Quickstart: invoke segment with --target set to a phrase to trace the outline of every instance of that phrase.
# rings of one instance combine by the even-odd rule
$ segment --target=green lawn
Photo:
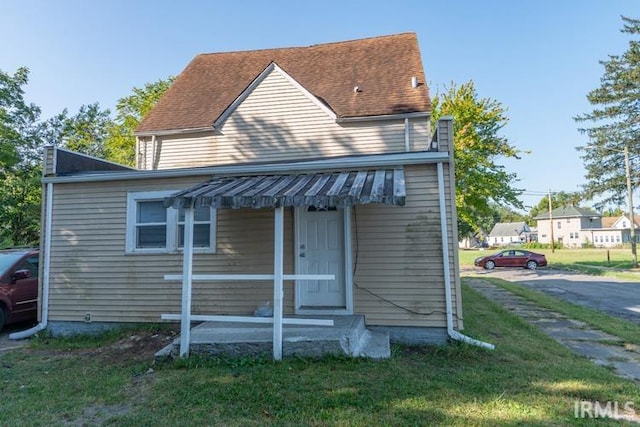
[[[465,333],[498,345],[494,352],[464,345],[452,345],[444,347],[394,347],[391,360],[375,361],[330,357],[319,360],[290,359],[280,362],[250,359],[231,360],[194,358],[170,364],[152,365],[149,353],[139,349],[156,335],[146,330],[111,335],[101,340],[66,340],[39,338],[33,346],[0,354],[1,390],[3,398],[0,426],[42,425],[89,425],[104,424],[121,426],[168,425],[336,425],[340,426],[401,425],[592,425],[595,420],[574,418],[574,405],[577,400],[631,402],[640,407],[640,389],[632,382],[618,378],[609,371],[573,354],[517,317],[464,285]],[[598,425],[619,425],[615,420],[598,420]]]
[[[640,271],[636,271],[630,270],[632,266],[632,257],[630,249],[600,249],[593,248],[589,249],[556,249],[554,253],[549,249],[532,249],[533,252],[544,253],[549,263],[549,268],[577,271],[589,274],[621,277],[619,278],[635,279],[640,280]],[[459,250],[460,266],[473,266],[473,261],[478,257],[494,253],[499,251],[499,249],[480,250]]]

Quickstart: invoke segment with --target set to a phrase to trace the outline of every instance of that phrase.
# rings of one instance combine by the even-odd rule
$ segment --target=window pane
[[[137,226],[137,237],[136,248],[162,248],[166,247],[166,226],[162,225],[158,225],[154,226]]]
[[[196,207],[194,211],[194,220],[202,222],[210,222],[210,207]],[[185,219],[185,212],[183,208],[180,208],[178,214],[178,222],[184,223]]]
[[[203,248],[210,248],[210,224],[194,224],[194,247]],[[179,231],[178,244],[180,248],[184,247],[184,225],[179,225]]]
[[[167,210],[164,205],[163,201],[146,201],[142,202],[138,202],[137,223],[162,223],[166,222],[167,216]]]

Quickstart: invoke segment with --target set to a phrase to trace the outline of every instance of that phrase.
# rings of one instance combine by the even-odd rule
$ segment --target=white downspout
[[[50,263],[52,227],[53,183],[46,183],[45,215],[45,224],[43,264],[42,296],[41,300],[42,308],[41,322],[37,325],[27,330],[17,332],[9,334],[9,339],[16,340],[27,338],[45,329],[48,324],[49,298],[49,293],[50,281],[49,277],[50,269]]]
[[[474,339],[454,330],[453,323],[452,293],[451,286],[448,234],[446,209],[445,202],[444,179],[443,164],[438,161],[437,169],[440,216],[442,240],[442,251],[444,276],[446,311],[447,333],[451,339],[492,350],[496,347],[492,344]]]

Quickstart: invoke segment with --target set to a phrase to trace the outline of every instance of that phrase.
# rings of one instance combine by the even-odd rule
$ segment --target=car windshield
[[[0,275],[4,275],[10,267],[25,254],[22,252],[8,252],[6,253],[0,253]]]

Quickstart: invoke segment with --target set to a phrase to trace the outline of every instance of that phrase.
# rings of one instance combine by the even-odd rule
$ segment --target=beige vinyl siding
[[[352,216],[353,232],[352,239],[354,267],[354,308],[356,313],[365,314],[368,325],[442,327],[446,326],[442,253],[436,165],[405,166],[407,193],[406,205],[402,207],[379,205],[364,205],[354,207]],[[454,281],[453,298],[459,296],[459,284]],[[449,241],[454,243],[452,225],[448,224]],[[456,276],[452,257],[450,277]]]
[[[275,161],[347,155],[398,152],[405,151],[404,120],[375,120],[363,122],[337,123],[327,110],[322,108],[278,70],[274,69],[229,116],[219,129],[207,133],[158,136],[154,144],[151,137],[140,138],[139,156],[144,156],[140,166],[146,169],[163,169],[262,161]],[[423,150],[428,148],[430,131],[428,118],[410,120],[410,145],[412,150]],[[358,96],[354,92],[345,96]]]
[[[409,119],[409,127],[410,151],[428,151],[431,140],[431,128],[429,119],[425,118],[419,119]]]
[[[52,226],[50,321],[83,321],[86,313],[90,313],[93,321],[116,322],[159,321],[161,313],[180,313],[181,283],[163,281],[164,274],[182,272],[182,254],[125,254],[126,205],[127,191],[147,191],[163,189],[179,189],[207,178],[187,180],[163,180],[114,183],[62,184],[54,185],[54,222]],[[273,210],[217,210],[217,254],[194,254],[194,273],[224,272],[253,273],[271,273],[273,269],[272,249],[273,245]],[[251,283],[236,282],[232,283],[195,283],[193,294],[193,309],[195,314],[234,314],[251,315],[257,304],[272,300],[272,285],[268,282]],[[285,216],[285,270],[292,271],[293,220],[288,210]],[[293,285],[285,284],[285,308],[288,313],[293,312]]]
[[[52,232],[50,321],[82,321],[89,312],[93,321],[117,322],[158,321],[162,313],[180,313],[181,283],[163,281],[164,274],[179,274],[182,270],[182,254],[125,254],[127,192],[182,189],[208,177],[121,182],[55,184]],[[445,327],[445,304],[437,178],[435,165],[405,166],[407,193],[406,206],[360,205],[352,209],[352,244],[354,275],[354,309],[356,314],[364,314],[369,325]],[[217,252],[213,254],[195,254],[194,273],[271,273],[273,269],[273,209],[241,210],[219,209],[217,213]],[[256,306],[272,299],[272,282],[196,283],[193,292],[193,313],[198,314],[220,314],[251,315]],[[285,209],[285,273],[293,273],[293,252],[294,230],[292,209]],[[285,282],[285,314],[294,313],[294,283]],[[459,300],[459,283],[455,279],[453,243],[449,252],[452,260],[450,275],[455,286],[454,299]],[[449,223],[449,243],[454,242],[453,225]],[[451,200],[447,191],[449,214]]]

